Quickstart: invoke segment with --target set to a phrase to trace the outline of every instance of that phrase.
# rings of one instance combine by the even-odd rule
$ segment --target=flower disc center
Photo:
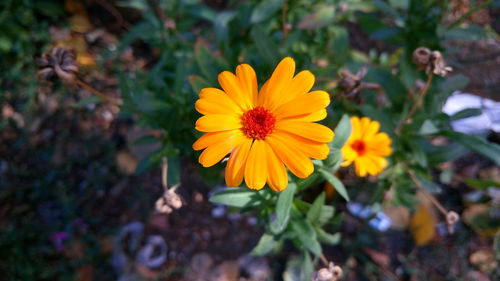
[[[364,155],[366,152],[366,143],[364,141],[360,140],[356,140],[351,144],[351,148],[357,152],[360,156]]]
[[[262,140],[273,131],[276,122],[276,118],[266,109],[260,106],[253,109],[249,110],[243,114],[241,118],[243,127],[242,126],[242,130],[246,136],[253,139],[257,139]]]

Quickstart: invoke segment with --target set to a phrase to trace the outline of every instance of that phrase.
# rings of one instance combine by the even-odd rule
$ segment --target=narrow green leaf
[[[335,130],[335,135],[333,140],[331,144],[332,147],[337,149],[340,150],[349,137],[351,133],[351,124],[349,116],[346,114],[344,114],[338,124]]]
[[[320,217],[319,215],[318,221],[318,225],[323,225],[329,222],[333,218],[335,209],[333,206],[325,205],[324,205],[321,210]]]
[[[214,21],[214,28],[216,35],[217,39],[219,42],[227,40],[229,36],[227,35],[229,34],[228,27],[229,23],[237,14],[237,12],[233,11],[223,11],[218,14]]]
[[[327,159],[324,160],[324,164],[328,167],[329,167],[334,171],[338,170],[343,160],[343,155],[341,150],[336,148],[331,148],[330,151],[330,153]]]
[[[319,219],[321,214],[322,208],[325,202],[325,194],[323,191],[316,199],[311,206],[307,213],[306,217],[308,221],[312,224],[313,224],[317,223]]]
[[[259,199],[256,195],[256,191],[245,188],[227,188],[227,189],[220,191],[216,193],[210,197],[209,201],[213,203],[217,203],[235,207],[243,207],[255,202]]]
[[[340,233],[338,233],[332,234],[328,233],[321,228],[319,227],[315,228],[315,229],[317,233],[318,239],[320,242],[325,243],[331,245],[337,245],[340,241],[341,236]]]
[[[168,185],[171,186],[175,185],[179,183],[180,183],[180,175],[181,171],[180,164],[180,158],[178,157],[172,157],[172,156],[167,158],[168,164],[167,177]]]
[[[198,93],[204,88],[210,87],[211,85],[201,77],[197,75],[190,75],[188,78],[189,83],[195,93]]]
[[[273,233],[278,234],[282,232],[287,227],[290,216],[290,209],[291,209],[294,196],[296,188],[296,184],[292,183],[284,190],[280,193],[277,201],[276,210],[276,219],[272,222],[270,226]]]
[[[474,188],[481,189],[486,189],[490,187],[500,187],[500,182],[498,182],[491,180],[486,180],[474,179],[470,178],[464,180],[466,184]]]
[[[276,65],[278,58],[278,50],[275,43],[273,41],[265,32],[260,26],[256,25],[252,28],[251,35],[252,39],[255,43],[258,51],[268,65]]]
[[[304,248],[308,250],[316,256],[320,256],[322,251],[320,243],[318,242],[316,233],[313,227],[309,222],[302,218],[298,219],[295,219],[291,221],[292,228],[296,235],[298,239],[302,244]]]
[[[346,201],[348,201],[350,200],[346,189],[342,182],[335,176],[330,172],[325,170],[319,170],[319,171],[324,178],[329,182]]]
[[[258,243],[253,249],[251,252],[251,255],[260,256],[265,255],[272,251],[275,247],[277,245],[277,241],[275,240],[273,235],[266,233],[264,233],[261,237]]]
[[[440,135],[450,138],[454,140],[458,143],[479,154],[492,160],[498,165],[500,165],[500,145],[487,141],[477,136],[468,135],[456,132],[450,131],[441,131]]]
[[[283,4],[283,0],[265,0],[267,1],[262,1],[257,5],[256,6],[253,11],[250,19],[251,23],[258,23],[263,21],[269,18],[281,8]]]
[[[477,116],[482,114],[482,110],[478,108],[466,108],[456,113],[451,116],[451,120],[457,120],[472,117]]]

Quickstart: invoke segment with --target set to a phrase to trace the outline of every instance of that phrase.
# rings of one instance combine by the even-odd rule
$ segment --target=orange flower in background
[[[392,151],[391,146],[391,140],[387,134],[379,131],[380,127],[380,123],[372,120],[366,117],[361,118],[354,116],[351,120],[352,131],[342,150],[344,161],[341,166],[348,166],[354,162],[356,175],[363,177],[367,175],[376,175],[382,172],[382,171],[388,164],[385,157],[391,155]]]
[[[308,71],[302,71],[295,76],[295,61],[287,56],[278,64],[271,77],[259,90],[255,72],[251,66],[243,63],[236,68],[236,75],[225,70],[217,77],[222,90],[215,88],[205,88],[200,91],[195,107],[197,111],[204,115],[196,121],[196,130],[206,133],[193,144],[193,150],[203,150],[198,161],[205,167],[213,166],[230,153],[225,172],[226,185],[232,187],[239,186],[244,178],[248,187],[252,189],[260,189],[267,183],[274,191],[280,191],[286,188],[288,184],[287,168],[298,177],[306,179],[315,169],[310,158],[325,159],[330,152],[327,143],[333,139],[333,132],[325,126],[313,122],[324,119],[327,113],[325,107],[331,102],[328,93],[321,91],[310,91],[314,83],[314,75]]]

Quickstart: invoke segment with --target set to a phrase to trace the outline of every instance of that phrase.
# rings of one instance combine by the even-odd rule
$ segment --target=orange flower
[[[333,139],[333,132],[325,126],[313,122],[324,119],[327,113],[325,107],[331,102],[328,93],[321,91],[309,92],[313,85],[315,78],[310,71],[302,71],[295,76],[295,61],[288,57],[281,61],[274,71],[270,79],[258,90],[256,75],[252,67],[246,64],[239,65],[236,69],[236,75],[227,71],[222,72],[217,78],[223,90],[215,88],[203,88],[199,94],[200,99],[195,103],[196,110],[204,115],[196,121],[196,130],[206,133],[193,144],[193,150],[203,150],[198,161],[205,167],[209,167],[217,163],[229,153],[225,174],[226,184],[231,187],[239,186],[243,179],[250,189],[260,189],[267,183],[274,191],[281,191],[287,187],[288,181],[287,167],[292,173],[301,178],[307,178],[315,169],[310,158],[325,159],[330,152],[327,143]]]
[[[387,165],[387,161],[384,157],[388,156],[392,153],[391,144],[391,140],[387,134],[382,132],[378,132],[380,127],[380,123],[376,121],[373,121],[366,117],[360,118],[355,116],[351,118],[352,132],[342,149],[343,156],[345,161],[342,164],[342,166],[347,166],[354,162],[355,171],[358,176],[363,177],[368,174],[373,175],[379,174]]]

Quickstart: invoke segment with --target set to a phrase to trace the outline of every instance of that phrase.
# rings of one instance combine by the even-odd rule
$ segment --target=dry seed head
[[[439,75],[444,77],[447,73],[452,71],[451,67],[447,66],[442,55],[439,51],[432,51],[425,47],[420,47],[414,50],[412,58],[414,63],[417,64],[419,70],[425,69],[428,74],[432,73],[436,75]]]
[[[41,58],[37,59],[37,62],[40,69],[37,74],[39,79],[48,80],[56,76],[60,78],[64,83],[68,84],[72,84],[76,82],[76,78],[79,68],[78,64],[76,60],[76,53],[74,49],[70,47],[61,46],[57,46],[52,49],[50,53],[44,53]]]

